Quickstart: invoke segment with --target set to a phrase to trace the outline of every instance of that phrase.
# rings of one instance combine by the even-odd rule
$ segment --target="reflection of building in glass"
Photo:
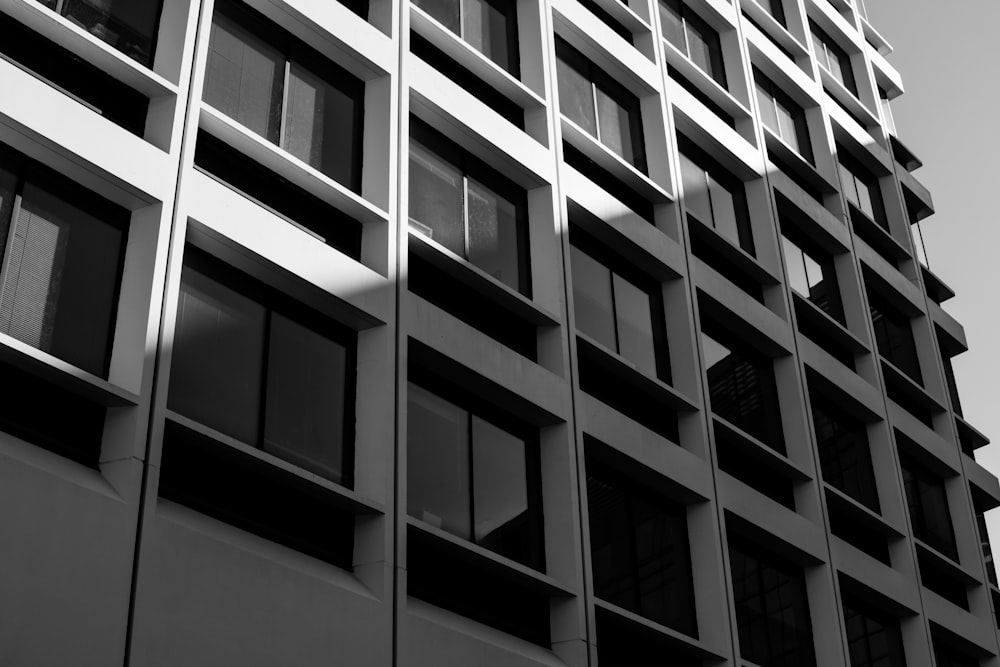
[[[930,196],[912,173],[921,163],[897,137],[889,102],[903,91],[884,40],[850,0],[347,0],[6,0],[0,11],[0,130],[0,501],[0,665],[262,665],[891,667],[995,665],[1000,651],[994,609],[1000,596],[983,514],[1000,504],[1000,484],[974,460],[986,438],[964,419],[951,359],[968,347],[963,329],[940,306],[954,293],[929,270],[913,228],[934,211]]]

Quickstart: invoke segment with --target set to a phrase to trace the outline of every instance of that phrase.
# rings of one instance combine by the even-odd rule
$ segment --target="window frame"
[[[504,65],[476,47],[466,39],[465,34],[466,25],[464,19],[466,11],[466,4],[472,0],[454,0],[458,3],[459,9],[458,20],[459,32],[455,32],[419,1],[414,2],[415,6],[439,23],[447,30],[471,48],[512,76],[516,79],[520,79],[520,63],[519,42],[516,0],[476,0],[497,10],[504,18],[506,30],[505,39],[508,55],[508,63]]]
[[[168,409],[200,425],[345,488],[353,490],[355,481],[358,347],[357,332],[230,265],[198,247],[189,245],[184,248],[183,269],[190,267],[199,274],[253,302],[264,311],[264,332],[259,353],[261,380],[256,403],[257,442],[248,442],[190,416],[170,405],[169,392],[176,389],[175,379],[172,374],[168,391]],[[268,391],[267,373],[270,354],[271,321],[274,313],[344,348],[345,352],[344,373],[344,385],[342,394],[343,412],[340,479],[335,479],[276,452],[268,451],[264,446]],[[178,299],[178,318],[182,301]],[[175,339],[174,358],[178,348]],[[178,294],[184,293],[181,283]]]
[[[758,104],[763,105],[761,98],[762,94],[769,99],[777,120],[777,127],[771,127],[765,120],[761,112],[761,122],[786,144],[810,164],[814,164],[814,158],[805,110],[799,105],[758,68],[753,66],[753,77]],[[795,137],[794,146],[787,138],[781,128],[781,113],[782,109],[792,121]]]
[[[859,97],[857,82],[849,54],[811,19],[809,25],[811,39],[814,48],[817,52],[816,56],[817,64],[821,65],[830,75],[844,86],[854,97]],[[836,60],[840,77],[831,65],[831,54]],[[821,44],[823,48],[822,54],[818,51]]]
[[[528,192],[523,188],[416,116],[411,115],[409,141],[418,143],[422,148],[461,173],[463,182],[463,254],[458,256],[464,261],[485,273],[487,272],[469,259],[469,179],[477,181],[496,193],[514,206],[515,216],[516,261],[518,278],[516,288],[490,275],[494,281],[521,294],[530,299],[532,294],[532,279],[530,246]],[[428,226],[411,216],[413,198],[411,193],[408,204],[407,224],[414,222],[421,226]],[[408,167],[413,158],[408,146]],[[423,235],[433,241],[433,236]]]
[[[210,48],[206,59],[204,80],[201,92],[201,101],[257,136],[274,145],[283,152],[357,194],[361,193],[364,162],[365,82],[256,10],[234,0],[217,0],[211,21],[210,36],[214,34],[217,16],[222,16],[281,54],[281,89],[279,102],[279,134],[276,141],[248,127],[208,101],[208,72],[213,53]],[[353,110],[351,133],[353,138],[351,152],[347,159],[350,172],[349,182],[344,183],[322,169],[295,155],[285,146],[283,133],[286,126],[289,82],[293,65],[298,65],[328,86],[336,89],[352,100]]]
[[[648,174],[648,167],[640,101],[639,97],[626,88],[556,33],[555,40],[556,63],[561,62],[574,71],[590,84],[591,96],[595,120],[596,134],[592,134],[581,126],[582,130],[611,152],[643,174]],[[629,123],[628,131],[633,151],[633,158],[632,162],[618,154],[604,143],[600,136],[600,122],[599,107],[596,96],[598,90],[625,110]],[[561,106],[559,110],[560,115],[576,123]]]
[[[843,192],[848,204],[887,233],[891,233],[884,199],[878,177],[862,166],[859,161],[838,145],[837,156],[837,162],[839,174],[842,181]],[[871,214],[863,208],[860,195],[863,186],[872,209]],[[852,199],[850,192],[856,193]]]
[[[728,91],[728,87],[720,33],[693,10],[682,0],[658,0],[658,9],[660,16],[661,27],[665,40],[686,56],[694,65],[722,87]],[[707,37],[704,41],[708,48],[709,62],[709,71],[705,70],[692,58],[689,33],[689,23],[692,30]],[[680,20],[684,37],[683,48],[674,43],[669,37],[664,22],[664,11],[670,12]]]

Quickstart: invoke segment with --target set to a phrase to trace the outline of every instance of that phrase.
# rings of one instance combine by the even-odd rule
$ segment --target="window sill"
[[[787,28],[783,25],[754,0],[741,0],[740,5],[743,12],[752,19],[761,27],[763,35],[791,55],[797,64],[801,59],[811,57],[805,46],[789,32]],[[752,25],[749,30],[744,23],[744,30],[749,31],[757,27]]]
[[[925,556],[929,557],[935,567],[942,571],[946,575],[951,578],[958,581],[967,586],[979,586],[981,583],[976,575],[960,565],[959,563],[916,537],[912,538],[918,550],[922,551]]]
[[[668,384],[638,368],[631,362],[582,333],[576,332],[577,344],[588,358],[604,370],[622,379],[626,384],[675,410],[682,412],[698,411],[698,405]]]
[[[664,637],[683,646],[680,650],[695,657],[713,662],[725,660],[724,654],[709,648],[703,641],[646,618],[640,615],[599,598],[595,594],[593,601],[595,608],[621,619],[631,624],[639,626],[643,629]]]
[[[746,106],[734,97],[731,93],[708,74],[694,63],[673,44],[666,39],[662,40],[665,57],[668,66],[677,69],[683,77],[694,84],[697,88],[737,122],[751,118],[752,114]]]
[[[873,250],[880,251],[899,262],[910,258],[910,252],[884,228],[850,202],[848,202],[850,220],[856,235],[862,236],[862,240],[873,246]]]
[[[348,216],[364,224],[387,222],[389,217],[387,212],[371,203],[359,195],[246,128],[234,120],[203,102],[198,123],[199,127],[224,143],[246,155],[287,180],[335,207]]]
[[[441,529],[428,524],[411,516],[406,516],[407,526],[418,531],[441,548],[449,551],[454,555],[467,561],[471,561],[500,576],[509,578],[529,589],[553,597],[575,597],[574,592],[549,576],[511,559],[507,558]]]
[[[837,188],[818,171],[815,166],[789,145],[769,128],[762,124],[761,126],[767,150],[775,155],[786,164],[795,169],[797,175],[818,191],[824,194],[833,194],[837,192]]]
[[[598,140],[565,116],[561,116],[561,124],[563,139],[567,141],[574,147],[606,171],[622,181],[628,187],[655,205],[673,201],[673,197],[665,190],[647,176],[602,144]]]
[[[439,22],[417,6],[411,4],[410,11],[411,29],[454,60],[469,70],[508,99],[525,110],[544,109],[546,105],[545,100],[502,68],[445,27]]]
[[[178,87],[164,78],[88,32],[72,21],[37,2],[4,2],[4,11],[19,21],[45,37],[99,68],[111,76],[150,98],[178,95]]]
[[[882,516],[870,508],[828,483],[823,483],[826,494],[826,501],[828,505],[834,505],[841,510],[847,513],[860,524],[872,530],[889,539],[896,539],[906,536],[903,530],[891,524]]]
[[[106,407],[123,407],[139,405],[140,399],[138,394],[128,391],[105,379],[92,374],[6,334],[0,334],[0,362],[4,362],[28,372],[96,404]]]
[[[847,110],[854,120],[860,124],[867,133],[872,127],[880,127],[880,122],[877,116],[852,92],[843,83],[838,80],[822,65],[817,65],[823,87],[835,100]]]
[[[731,242],[697,218],[688,214],[687,218],[690,233],[697,236],[737,269],[756,282],[763,286],[779,285],[780,281],[776,276],[762,266],[757,259]]]
[[[459,256],[413,228],[408,228],[408,250],[508,311],[520,319],[539,327],[558,326],[560,319],[525,296],[502,283]]]
[[[740,447],[745,453],[776,472],[783,477],[794,482],[799,482],[811,480],[812,476],[806,472],[798,465],[776,450],[732,424],[720,416],[713,414],[712,419],[715,426],[723,430],[733,443]]]
[[[835,342],[856,355],[865,354],[869,352],[868,348],[859,338],[849,331],[846,327],[816,305],[792,289],[792,297],[798,307],[795,312],[801,319],[807,319],[814,326],[819,328]]]
[[[208,444],[220,454],[238,458],[270,476],[282,478],[292,486],[308,493],[320,495],[333,506],[355,515],[371,515],[384,513],[384,508],[380,503],[363,497],[351,490],[282,459],[170,410],[166,410],[166,420],[183,430],[199,437],[199,441]]]
[[[891,383],[910,399],[916,402],[922,407],[933,413],[944,412],[946,409],[939,401],[929,394],[925,388],[919,384],[889,360],[879,355],[886,383]]]
[[[652,26],[631,9],[626,3],[618,0],[594,0],[595,4],[608,13],[611,17],[619,22],[623,27],[634,35],[640,33],[652,33]]]

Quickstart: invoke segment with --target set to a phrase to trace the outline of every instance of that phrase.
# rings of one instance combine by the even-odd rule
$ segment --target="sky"
[[[894,48],[887,60],[901,73],[905,92],[891,103],[899,139],[925,163],[913,175],[931,191],[936,213],[921,223],[930,269],[958,294],[942,306],[964,326],[970,350],[953,359],[959,393],[966,420],[996,443],[976,451],[976,459],[995,474],[1000,474],[1000,392],[995,381],[1000,377],[1000,252],[1000,216],[996,202],[1000,189],[998,107],[1000,103],[1000,39],[996,39],[1000,18],[1000,1],[989,0],[864,0],[870,22]],[[994,552],[1000,550],[1000,508],[987,514]]]

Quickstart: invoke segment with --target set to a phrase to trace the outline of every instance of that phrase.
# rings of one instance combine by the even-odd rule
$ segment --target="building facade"
[[[949,358],[967,349],[963,329],[940,305],[954,293],[925,266],[915,225],[934,211],[929,193],[911,173],[921,163],[896,136],[888,103],[903,85],[857,0],[0,0],[0,366],[0,665],[248,665],[908,667],[1000,665],[995,607],[1000,600],[982,514],[1000,503],[1000,484],[973,457],[988,440],[963,418]]]

